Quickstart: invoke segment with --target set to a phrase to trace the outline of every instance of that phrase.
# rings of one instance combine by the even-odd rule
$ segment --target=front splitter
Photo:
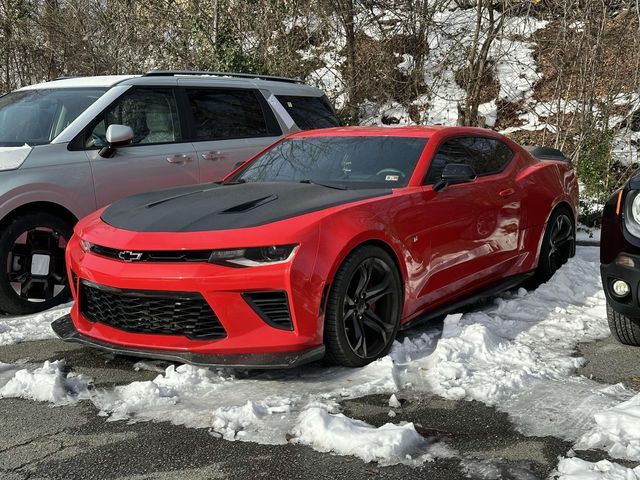
[[[325,353],[324,345],[302,350],[282,352],[241,354],[201,354],[183,351],[162,350],[141,348],[118,345],[89,337],[79,332],[73,323],[71,316],[67,314],[54,321],[51,326],[58,337],[65,341],[83,344],[113,354],[163,360],[189,364],[194,366],[239,368],[252,369],[283,369],[294,368],[323,358]]]

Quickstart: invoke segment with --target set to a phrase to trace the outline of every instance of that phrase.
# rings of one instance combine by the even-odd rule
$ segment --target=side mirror
[[[449,185],[451,184],[464,183],[473,181],[477,176],[472,167],[466,164],[446,164],[441,175],[441,179],[432,188],[437,192],[441,191]]]
[[[134,132],[129,126],[113,124],[107,128],[105,137],[108,144],[99,151],[99,155],[106,158],[112,157],[117,147],[125,146],[130,144],[134,137]]]

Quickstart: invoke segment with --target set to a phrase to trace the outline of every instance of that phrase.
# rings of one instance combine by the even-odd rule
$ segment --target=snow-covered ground
[[[153,379],[109,388],[90,389],[90,379],[67,373],[62,362],[47,362],[43,366],[0,364],[0,397],[18,396],[62,405],[89,399],[109,421],[168,421],[194,428],[207,428],[211,434],[225,439],[275,444],[289,442],[305,444],[315,449],[387,464],[404,463],[415,465],[439,457],[457,455],[448,445],[421,436],[412,423],[393,422],[394,409],[401,408],[397,396],[436,394],[449,399],[481,401],[509,414],[518,431],[531,436],[553,435],[575,443],[574,449],[599,448],[607,451],[612,457],[640,461],[640,395],[622,385],[605,385],[573,374],[583,360],[575,355],[575,344],[608,336],[604,296],[601,289],[597,248],[578,248],[578,254],[546,284],[529,293],[523,289],[500,296],[492,304],[463,315],[449,315],[442,328],[432,327],[406,335],[395,343],[390,355],[362,369],[330,368],[315,364],[291,371],[251,372],[169,365]],[[389,423],[378,428],[342,415],[340,401],[375,393],[389,395]],[[609,462],[587,463],[568,454],[558,465],[559,478],[638,479],[640,473]],[[6,342],[51,336],[42,315],[10,319],[12,335]],[[157,369],[160,364],[146,361],[135,364],[137,368]],[[45,330],[40,337],[34,334],[34,322]]]

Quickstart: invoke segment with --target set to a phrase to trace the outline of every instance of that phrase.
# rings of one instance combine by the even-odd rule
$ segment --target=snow
[[[88,386],[89,380],[81,376],[72,373],[68,374],[64,371],[64,362],[60,361],[46,362],[40,367],[19,369],[14,365],[0,363],[0,398],[22,398],[61,405],[71,404],[88,397]]]
[[[26,341],[41,340],[52,338],[57,338],[50,326],[51,322],[68,313],[70,309],[70,305],[61,306],[35,315],[23,316],[0,316],[0,345],[5,345],[14,344]]]
[[[88,391],[89,380],[66,374],[62,362],[47,362],[42,367],[0,364],[0,396],[17,396],[60,404],[89,399],[109,421],[167,421],[193,428],[205,428],[214,436],[228,440],[278,444],[294,441],[316,449],[387,464],[404,463],[415,465],[439,457],[453,454],[445,445],[420,437],[413,425],[398,421],[378,427],[342,415],[340,402],[372,394],[385,394],[389,421],[394,421],[401,402],[397,399],[436,394],[452,400],[477,400],[508,413],[517,430],[527,435],[559,437],[576,444],[575,449],[600,448],[619,458],[640,459],[640,396],[622,385],[605,385],[573,374],[584,360],[574,355],[576,344],[609,336],[604,297],[600,284],[598,249],[579,247],[575,258],[559,270],[549,282],[530,292],[522,289],[504,294],[471,313],[448,315],[441,328],[431,325],[398,338],[389,355],[361,369],[310,365],[290,371],[249,371],[203,368],[146,361],[137,362],[133,368],[159,372],[155,379]],[[28,317],[12,319],[12,339],[38,337]],[[604,464],[581,464],[572,460],[559,464],[559,471],[566,476],[579,467],[600,474]],[[489,471],[493,465],[467,461],[469,471]],[[36,321],[50,335],[43,318],[56,318],[50,311]],[[611,471],[621,468],[612,463]]]
[[[632,469],[613,463],[607,460],[602,460],[596,463],[587,462],[578,458],[564,458],[559,461],[557,476],[552,477],[561,480],[640,480],[640,467]]]
[[[594,416],[596,425],[582,437],[575,447],[579,449],[588,449],[597,448],[607,451],[613,457],[640,461],[640,394],[636,394],[633,398],[607,409],[597,412]]]
[[[350,455],[358,457],[367,462],[377,461],[386,464],[404,463],[408,461],[420,463],[434,458],[429,454],[424,452],[428,449],[428,441],[416,431],[413,423],[398,425],[388,423],[377,428],[358,420],[353,420],[341,414],[331,414],[320,408],[309,408],[300,414],[297,424],[292,432],[294,443],[300,443],[308,445],[321,452],[332,452],[343,455]],[[438,451],[438,456],[448,456],[452,454],[441,447]]]

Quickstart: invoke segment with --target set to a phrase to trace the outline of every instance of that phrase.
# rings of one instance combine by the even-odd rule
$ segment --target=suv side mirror
[[[118,146],[119,147],[129,145],[132,141],[134,137],[134,132],[129,126],[113,124],[107,128],[105,137],[108,144],[99,151],[99,155],[103,157],[108,158],[112,156]]]
[[[452,164],[454,163],[445,165],[445,166],[441,175],[441,179],[432,187],[437,192],[441,191],[449,185],[459,183],[464,183],[473,181],[477,176],[472,167],[466,164]]]

